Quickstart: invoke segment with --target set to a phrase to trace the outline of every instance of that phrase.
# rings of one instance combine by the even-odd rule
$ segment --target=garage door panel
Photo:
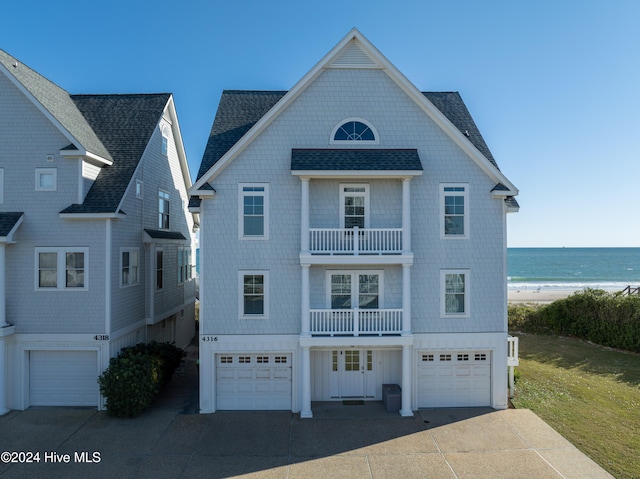
[[[491,381],[490,352],[448,352],[426,352],[419,355],[418,378],[418,407],[462,407],[485,406],[490,405],[490,395]]]
[[[291,356],[284,354],[273,354],[257,353],[240,355],[226,354],[218,356],[216,360],[217,410],[291,410]]]
[[[97,406],[99,401],[99,389],[97,381],[97,351],[52,351],[31,351],[29,365],[30,405],[35,406]]]

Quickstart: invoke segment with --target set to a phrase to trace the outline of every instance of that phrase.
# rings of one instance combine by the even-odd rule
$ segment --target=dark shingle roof
[[[458,92],[422,92],[423,95],[447,117],[459,131],[465,135],[471,142],[498,170],[498,166],[461,97]]]
[[[67,92],[0,49],[0,62],[35,98],[47,111],[61,123],[63,127],[73,135],[84,148],[93,153],[108,160],[112,159],[110,153],[89,125]]]
[[[185,236],[182,233],[178,232],[165,231],[159,230],[146,229],[144,230],[151,238],[156,239],[179,240],[186,240]]]
[[[292,149],[291,162],[291,170],[382,170],[386,171],[393,170],[423,170],[422,166],[416,149]]]
[[[288,92],[284,91],[249,91],[225,90],[222,94],[197,177],[199,179],[258,121]],[[425,97],[449,119],[497,169],[497,164],[474,122],[461,97],[457,92],[422,92]]]
[[[98,176],[87,194],[83,204],[74,204],[62,211],[62,213],[115,213],[120,202],[155,128],[160,120],[171,94],[161,94],[99,95],[72,95],[71,97],[90,125],[108,149],[114,160],[113,165],[102,167]]]
[[[8,235],[22,216],[24,214],[21,212],[0,212],[0,237],[4,237]]]
[[[222,94],[198,174],[197,179],[206,173],[243,135],[271,109],[287,92],[283,91],[249,91],[225,90]]]

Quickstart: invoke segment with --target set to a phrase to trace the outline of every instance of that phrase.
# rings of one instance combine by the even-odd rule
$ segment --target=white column
[[[309,279],[310,271],[310,264],[302,264],[302,277],[301,286],[302,290],[301,297],[301,336],[306,337],[310,337],[310,283]]]
[[[3,242],[0,246],[0,328],[7,326],[9,325],[6,321],[6,295],[5,291],[6,285],[6,273],[5,254],[5,250],[6,246]]]
[[[305,253],[309,253],[309,229],[310,225],[309,222],[309,185],[310,181],[309,178],[301,178],[301,252]]]
[[[312,418],[313,416],[311,408],[311,386],[310,348],[307,346],[301,346],[302,354],[302,402],[300,416],[302,418]]]
[[[403,310],[402,315],[402,335],[406,336],[412,334],[411,315],[411,265],[407,264],[403,264],[403,272],[402,279],[403,277],[402,290],[402,306]]]
[[[402,352],[402,402],[400,412],[400,416],[414,416],[411,407],[411,399],[412,393],[411,388],[412,366],[411,355],[412,347],[408,345],[404,345]]]
[[[410,190],[410,184],[411,178],[402,178],[402,227],[403,231],[402,236],[402,242],[403,252],[407,253],[411,251],[411,210],[410,205],[411,201]]]
[[[10,411],[6,406],[7,387],[6,382],[7,378],[6,373],[6,358],[5,337],[14,333],[15,327],[7,325],[0,328],[0,417]]]

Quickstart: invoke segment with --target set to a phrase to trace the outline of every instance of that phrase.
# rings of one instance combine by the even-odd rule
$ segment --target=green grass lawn
[[[527,408],[533,411],[577,447],[617,478],[640,478],[640,355],[613,350],[578,340],[548,336],[512,333],[519,338],[520,365],[517,369],[520,374],[513,403],[516,408]]]

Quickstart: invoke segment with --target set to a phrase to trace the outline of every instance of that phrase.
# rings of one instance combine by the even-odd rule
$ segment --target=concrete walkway
[[[114,478],[217,478],[238,476],[265,478],[460,478],[612,478],[529,410],[453,409],[420,410],[413,418],[402,418],[396,413],[387,413],[380,402],[347,406],[340,403],[313,403],[314,418],[301,420],[298,415],[287,412],[220,412],[210,415],[197,415],[197,379],[194,362],[191,357],[165,389],[152,408],[138,418],[123,420],[89,409],[57,408],[32,408],[26,411],[13,411],[0,418],[0,451],[23,452],[18,460],[38,457],[39,462],[0,464],[0,478]]]

